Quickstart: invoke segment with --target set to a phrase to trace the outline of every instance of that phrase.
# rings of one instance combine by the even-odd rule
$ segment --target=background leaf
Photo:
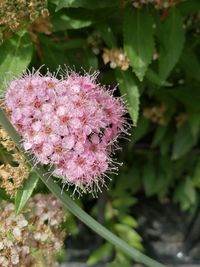
[[[29,177],[25,180],[25,184],[24,182],[23,188],[19,189],[18,190],[15,197],[15,214],[18,215],[22,210],[25,206],[27,202],[31,196],[33,191],[37,184],[39,178],[37,174],[35,173],[31,173]]]
[[[182,14],[187,15],[191,15],[189,14],[196,13],[199,9],[200,11],[200,1],[198,0],[191,0],[187,1],[182,1],[179,5],[179,10],[180,10]]]
[[[0,202],[3,200],[7,200],[8,202],[9,198],[9,197],[6,193],[4,189],[0,188]]]
[[[87,49],[87,44],[85,40],[80,38],[75,39],[66,41],[67,40],[57,42],[52,40],[51,39],[47,37],[41,36],[40,41],[42,45],[41,50],[43,57],[43,62],[52,72],[56,70],[59,65],[64,66],[65,64],[69,67],[74,68],[74,65],[77,71],[81,70],[83,67],[86,71],[90,69],[94,70],[97,69],[97,59],[95,55],[91,50]]]
[[[180,60],[180,65],[184,70],[189,79],[197,79],[195,80],[200,81],[200,74],[199,76],[200,70],[200,63],[197,56],[193,50],[189,48],[185,48],[183,51],[183,54]]]
[[[109,243],[105,243],[92,253],[86,263],[88,266],[92,266],[98,262],[104,259],[110,255],[113,249],[112,245]]]
[[[156,173],[155,168],[153,162],[149,162],[144,166],[143,173],[143,180],[145,192],[147,196],[152,196],[156,191],[156,190],[155,186],[157,182],[156,179]]]
[[[182,51],[184,45],[185,37],[183,26],[183,20],[181,15],[179,11],[175,8],[171,8],[169,14],[164,21],[161,26],[161,28],[159,34],[160,48],[159,69],[159,75],[162,80],[165,80],[168,76],[175,65],[178,61]]]
[[[174,137],[174,141],[172,155],[172,159],[177,159],[184,155],[185,154],[195,145],[196,139],[193,135],[192,133],[188,122],[186,122],[178,129],[176,134]]]
[[[6,84],[6,83],[14,77],[21,74],[24,70],[25,71],[29,64],[31,60],[33,51],[33,47],[32,42],[29,35],[26,33],[21,33],[17,35],[16,35],[2,44],[0,47],[0,91],[5,90]]]
[[[197,162],[196,167],[195,167],[192,179],[193,185],[198,186],[196,187],[200,188],[200,157]]]
[[[171,96],[172,95],[178,100],[185,105],[191,109],[198,111],[200,111],[200,91],[198,86],[194,86],[193,84],[188,84],[184,87],[180,86],[175,90],[170,91]]]
[[[56,11],[57,10],[59,10],[63,8],[67,8],[71,7],[75,8],[82,7],[90,9],[96,9],[101,8],[110,7],[114,6],[119,5],[119,0],[100,0],[102,1],[96,0],[59,0]]]
[[[132,73],[127,71],[126,72],[118,70],[116,70],[116,77],[119,83],[119,86],[121,94],[125,96],[123,97],[127,100],[128,104],[128,110],[131,117],[135,125],[137,123],[139,111],[139,94],[138,87],[136,83]]]
[[[98,30],[101,34],[106,44],[110,47],[117,47],[117,42],[116,37],[113,33],[111,27],[110,27],[107,25],[102,24],[97,27]]]
[[[133,68],[133,70],[139,79],[142,81],[148,66],[152,60],[154,48],[154,44],[153,33],[154,32],[153,25],[154,24],[152,14],[146,9],[134,9],[129,7],[125,9],[123,25],[124,44],[124,48],[127,55],[130,61],[130,64]]]
[[[159,75],[149,68],[146,73],[146,77],[148,81],[152,82],[154,84],[160,86],[158,87],[165,86],[167,87],[172,86],[172,84],[163,80],[159,77]]]
[[[192,204],[194,204],[197,197],[196,192],[193,186],[191,179],[188,177],[187,179],[179,183],[179,184],[176,189],[174,193],[174,199],[175,201],[179,201],[183,210],[189,209],[187,208]]]

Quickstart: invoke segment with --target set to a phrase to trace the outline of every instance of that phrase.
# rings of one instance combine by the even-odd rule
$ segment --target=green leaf
[[[187,16],[197,12],[200,10],[200,1],[198,0],[187,0],[189,1],[184,1],[180,2],[180,4],[178,6],[179,9],[184,16]]]
[[[114,224],[114,228],[118,233],[118,234],[122,237],[132,246],[140,250],[143,250],[143,247],[141,243],[142,241],[142,239],[138,233],[131,227],[127,225],[118,223],[120,224]]]
[[[15,214],[18,215],[22,210],[25,206],[27,202],[31,196],[33,191],[37,184],[39,178],[37,174],[35,173],[31,173],[30,175],[25,181],[23,188],[19,189],[18,190],[15,197]]]
[[[148,132],[150,127],[150,120],[145,118],[144,116],[141,116],[139,120],[138,121],[137,127],[133,129],[133,133],[132,134],[133,138],[132,139],[134,143],[135,143],[145,136]]]
[[[200,69],[200,63],[197,56],[194,51],[190,48],[185,48],[182,55],[180,62],[180,67],[184,69],[185,73],[186,76],[191,79],[195,79],[199,81],[200,81],[200,75],[199,77]]]
[[[166,134],[165,132],[165,137],[163,141],[163,142],[160,143],[160,150],[162,155],[168,155],[170,148],[171,150],[171,145],[173,141],[174,136],[174,132],[173,134],[172,130],[170,126],[167,130]]]
[[[116,250],[115,256],[114,260],[110,263],[106,264],[106,267],[117,267],[121,266],[126,267],[132,267],[132,261],[123,253],[119,250]]]
[[[92,50],[87,48],[83,50],[83,54],[84,62],[83,62],[81,67],[82,67],[87,71],[91,71],[89,70],[93,71],[97,69],[98,67],[98,63],[96,55],[91,51]]]
[[[129,7],[125,9],[124,20],[123,30],[124,40],[124,48],[127,55],[130,61],[130,64],[133,68],[133,70],[139,79],[141,82],[145,74],[148,66],[152,60],[154,49],[154,45],[153,32],[154,34],[153,23],[154,23],[153,18],[150,12],[146,9],[136,9]]]
[[[153,139],[152,143],[152,147],[154,147],[161,143],[162,141],[162,143],[166,141],[165,138],[167,131],[168,133],[169,127],[169,123],[174,113],[175,109],[174,110],[174,105],[171,103],[167,103],[167,99],[166,97],[165,102],[167,112],[165,112],[165,125],[163,126],[161,125],[157,126]]]
[[[166,79],[178,61],[182,51],[184,45],[185,37],[183,26],[183,21],[182,16],[181,16],[179,11],[175,8],[171,8],[169,14],[162,25],[161,25],[159,34],[158,38],[160,39],[160,48],[159,69],[159,75],[161,79],[162,80],[166,80]]]
[[[186,122],[178,129],[174,137],[174,140],[172,154],[172,159],[176,160],[185,154],[190,151],[190,149],[194,146],[196,142],[196,138],[193,136],[188,122]]]
[[[86,11],[81,12],[81,14],[75,14],[77,13],[75,9],[75,11],[76,12],[72,11],[68,14],[66,11],[64,14],[55,14],[52,19],[53,29],[54,32],[61,31],[63,31],[67,29],[79,29],[87,27],[93,24],[94,23],[94,19],[92,16],[88,16],[88,12]]]
[[[121,219],[120,217],[120,221],[124,224],[128,225],[128,226],[132,227],[136,228],[134,227],[138,227],[138,223],[136,219],[135,220],[132,216],[128,215],[123,216]]]
[[[188,119],[190,126],[192,134],[195,137],[193,138],[198,138],[199,133],[200,129],[200,112],[193,112],[188,110]]]
[[[109,18],[109,20],[118,15],[118,9],[116,8],[102,8],[100,13],[99,10],[93,10],[91,13],[91,10],[83,8],[70,8],[68,9],[62,10],[54,14],[53,15],[51,21],[53,25],[53,31],[63,31],[67,29],[79,29],[87,27],[99,23],[105,24],[105,18]],[[106,19],[106,23],[108,22]]]
[[[192,180],[188,177],[187,179],[182,182],[177,186],[175,191],[174,194],[174,200],[180,202],[182,210],[186,210],[191,207],[192,204],[195,204],[196,198],[197,197],[196,192],[193,185]]]
[[[170,92],[171,96],[172,95],[181,102],[185,105],[189,107],[189,108],[193,110],[197,110],[200,111],[200,93],[199,86],[194,86],[191,84],[189,84],[184,87],[179,87],[178,89],[172,90]]]
[[[92,49],[88,49],[86,42],[82,39],[72,40],[61,42],[62,41],[58,42],[53,41],[47,37],[43,36],[40,36],[40,43],[42,44],[41,48],[41,52],[42,52],[45,65],[51,70],[49,71],[55,71],[55,70],[58,66],[59,65],[63,66],[63,65],[67,64],[67,66],[73,68],[75,65],[77,71],[82,69],[83,68],[87,71],[92,69],[93,70],[97,69],[97,58],[95,54],[90,50]]]
[[[112,29],[112,28],[104,24],[102,24],[97,27],[97,28],[99,32],[100,32],[103,39],[108,47],[112,48],[113,47],[117,47],[117,43],[116,36],[113,34]]]
[[[158,145],[162,140],[167,130],[167,126],[158,125],[155,132],[152,143],[152,147],[154,147]]]
[[[146,165],[144,166],[143,173],[143,180],[145,192],[147,196],[152,196],[156,191],[156,186],[155,188],[156,182],[156,174],[154,164],[152,162],[148,161]]]
[[[139,111],[139,92],[138,87],[136,83],[132,73],[128,71],[125,72],[125,71],[116,70],[116,76],[117,80],[119,83],[119,88],[121,93],[127,101],[128,103],[128,110],[131,117],[135,125],[137,123]]]
[[[0,188],[0,201],[4,200],[8,200],[9,202],[10,199],[8,195],[6,193],[4,189]]]
[[[159,87],[166,86],[164,87],[168,87],[172,86],[172,84],[168,82],[161,79],[158,74],[153,71],[154,70],[148,69],[146,73],[146,76],[147,80],[155,84],[156,85],[158,85]]]
[[[3,43],[0,47],[0,91],[6,89],[6,83],[14,77],[19,75],[24,71],[25,71],[29,64],[31,60],[33,51],[33,46],[30,38],[28,34],[26,33],[22,33],[17,35],[16,35],[7,41]]]
[[[59,0],[56,10],[57,11],[63,8],[68,8],[72,7],[74,8],[83,7],[89,9],[97,9],[109,7],[116,6],[118,6],[120,2],[119,0],[100,0],[102,1],[96,0]]]
[[[64,42],[58,42],[60,43],[51,40],[49,37],[45,36],[40,36],[41,51],[43,56],[43,61],[46,67],[48,67],[50,71],[55,71],[55,70],[59,65],[63,66],[66,62],[68,65],[67,57],[66,59],[65,52],[65,44],[62,43]],[[66,40],[64,43],[68,44],[67,43]]]
[[[132,247],[120,238],[118,237],[106,228],[95,220],[75,203],[68,195],[64,190],[61,194],[62,190],[58,184],[54,182],[53,178],[49,176],[44,169],[41,164],[37,164],[37,165],[34,169],[35,172],[40,178],[47,187],[63,204],[65,208],[66,208],[79,219],[95,232],[101,236],[106,240],[112,244],[121,251],[134,260],[150,267],[164,267],[166,266],[158,262],[145,255]],[[2,125],[17,145],[20,150],[21,147],[21,139],[7,118],[5,114],[0,107],[0,125]],[[34,166],[34,162],[32,156],[24,153],[25,158],[28,160],[31,166]]]
[[[157,165],[157,175],[158,179],[157,186],[157,192],[159,197],[161,198],[166,195],[168,191],[172,181],[173,181],[175,176],[174,174],[173,165],[169,155],[164,156],[164,155],[158,160]]]
[[[112,246],[110,243],[105,243],[105,244],[101,246],[92,253],[86,263],[89,266],[91,266],[97,263],[102,260],[107,258],[110,254],[111,255],[113,247]]]
[[[200,160],[199,158],[195,167],[194,173],[192,179],[194,187],[195,186],[199,188],[200,188]]]

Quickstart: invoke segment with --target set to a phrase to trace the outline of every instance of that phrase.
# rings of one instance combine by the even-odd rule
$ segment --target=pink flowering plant
[[[81,232],[85,224],[96,233],[106,240],[102,243],[97,240],[97,250],[93,241],[86,265],[91,266],[105,259],[110,261],[106,267],[132,267],[134,262],[138,262],[150,267],[163,267],[165,266],[143,254],[144,247],[152,247],[142,243],[146,233],[138,233],[137,226],[142,226],[134,206],[150,196],[162,202],[171,201],[178,202],[183,210],[194,209],[198,206],[200,182],[199,174],[200,166],[198,143],[200,135],[200,96],[199,85],[200,61],[199,20],[200,0],[44,0],[10,1],[0,0],[0,7],[0,223],[0,267],[58,267],[53,253],[55,242],[60,250],[68,232],[79,241],[88,234]],[[49,259],[48,263],[40,264],[39,260]],[[76,224],[76,216],[83,224]],[[39,218],[43,218],[38,228]],[[37,206],[40,211],[36,216]],[[50,214],[55,214],[54,220]],[[151,254],[151,248],[147,253]]]
[[[127,135],[128,124],[124,116],[126,111],[122,98],[112,96],[115,90],[107,89],[99,84],[96,79],[97,73],[80,75],[74,72],[69,72],[59,80],[51,74],[43,76],[37,71],[34,73],[28,73],[10,82],[8,86],[5,98],[6,107],[10,115],[11,122],[22,137],[23,146],[26,152],[31,152],[34,156],[35,163],[39,163],[54,167],[52,175],[60,178],[63,185],[75,185],[74,191],[83,192],[91,192],[95,194],[105,182],[105,178],[111,173],[116,171],[117,167],[115,162],[111,157],[114,151],[117,147],[117,138],[122,133]]]
[[[114,89],[106,89],[97,82],[97,73],[80,75],[72,71],[62,75],[59,79],[49,73],[42,75],[39,71],[29,72],[9,82],[7,88],[3,105],[5,109],[5,113],[1,109],[0,116],[0,120],[2,125],[23,152],[25,157],[36,174],[29,177],[25,183],[24,189],[17,191],[15,199],[15,211],[18,215],[25,206],[35,187],[39,176],[53,194],[55,194],[62,202],[66,208],[92,229],[132,258],[144,263],[151,267],[162,267],[162,265],[144,255],[130,246],[92,218],[75,204],[68,196],[64,189],[65,185],[74,187],[73,195],[76,191],[80,194],[87,192],[91,192],[95,197],[105,183],[105,179],[108,178],[110,173],[116,173],[117,169],[117,164],[116,160],[112,158],[115,150],[119,148],[117,144],[117,140],[120,134],[128,134],[129,124],[125,118],[126,110],[122,97],[114,97]],[[0,260],[6,267],[10,260],[4,250]],[[22,262],[21,255],[15,256],[17,264]],[[58,177],[61,182],[62,190],[58,183],[55,183],[54,177]],[[5,114],[6,112],[12,124],[7,119]],[[47,165],[48,172],[42,168]]]

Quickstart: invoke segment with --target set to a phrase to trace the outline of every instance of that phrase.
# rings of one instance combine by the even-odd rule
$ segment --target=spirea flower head
[[[113,95],[113,90],[107,90],[96,82],[97,73],[90,75],[88,74],[80,75],[74,72],[68,73],[59,80],[51,75],[42,76],[39,72],[32,74],[27,74],[20,78],[13,81],[9,84],[6,96],[6,105],[10,112],[12,123],[23,138],[23,144],[26,151],[32,152],[40,163],[53,165],[55,169],[53,174],[62,179],[63,184],[74,185],[76,190],[81,189],[85,191],[92,191],[93,185],[97,184],[97,188],[104,183],[104,178],[106,173],[116,168],[111,159],[111,155],[114,147],[113,144],[121,132],[126,132],[126,122],[124,117],[125,109],[121,98],[115,98]]]

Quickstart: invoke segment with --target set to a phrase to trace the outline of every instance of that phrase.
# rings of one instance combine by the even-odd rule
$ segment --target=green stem
[[[39,163],[34,170],[40,178],[42,180],[52,193],[54,193],[67,209],[79,219],[95,232],[101,236],[106,240],[111,243],[131,258],[138,262],[150,267],[165,267],[165,266],[154,260],[145,255],[137,250],[133,248],[106,228],[100,224],[84,211],[68,196],[66,192],[61,193],[61,189],[59,185],[55,183],[51,176],[49,180],[49,175],[45,174],[45,172]],[[4,128],[13,140],[18,146],[21,149],[19,144],[21,139],[7,118],[2,109],[0,109],[0,123]],[[33,162],[30,155],[24,154],[27,159],[33,167]]]

